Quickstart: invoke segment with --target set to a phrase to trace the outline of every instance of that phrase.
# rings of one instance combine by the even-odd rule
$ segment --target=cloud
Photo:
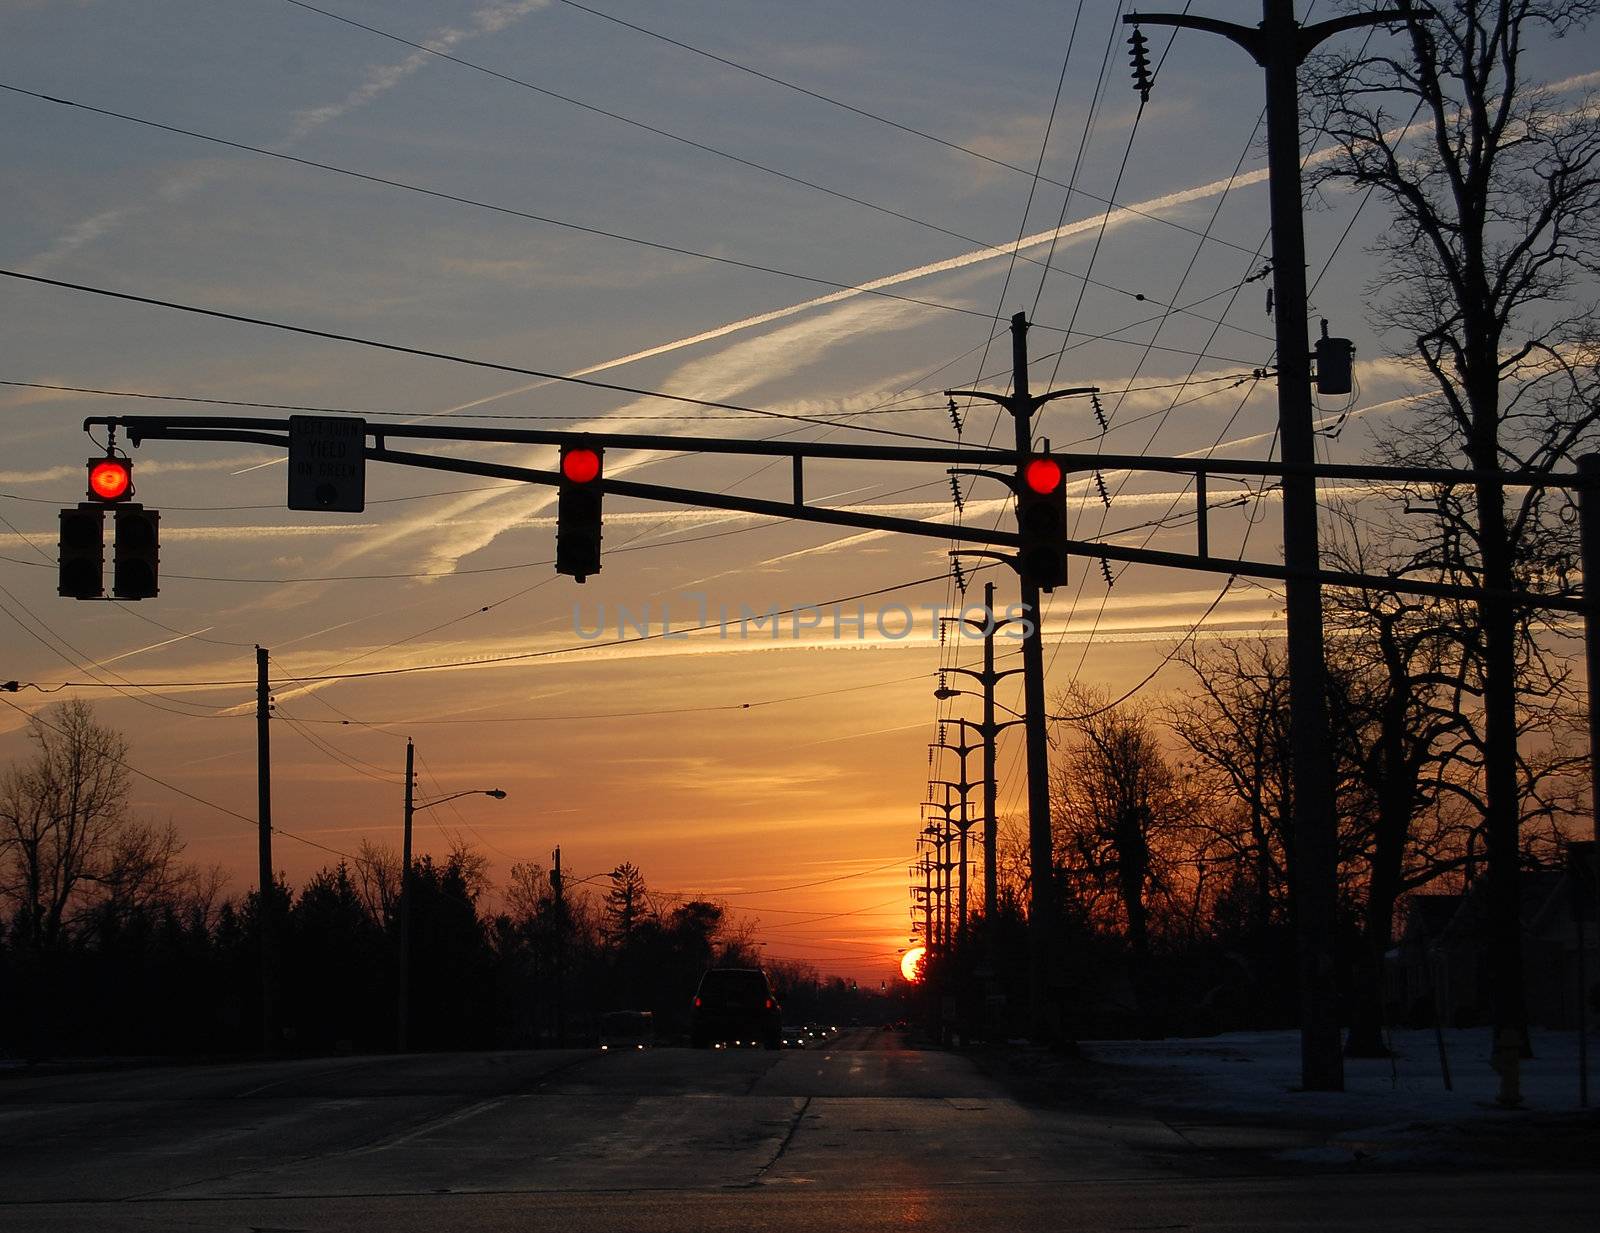
[[[39,273],[106,236],[154,208],[173,205],[211,183],[223,170],[225,163],[208,163],[177,173],[160,185],[148,201],[99,212],[69,227],[46,249],[26,263],[23,268]],[[383,97],[437,57],[418,50],[394,63],[369,67],[361,84],[337,102],[300,110],[286,133],[268,147],[283,152],[299,144],[322,127]],[[511,3],[491,3],[471,13],[464,28],[442,27],[421,42],[434,50],[446,51],[471,38],[500,31],[527,14],[548,7],[550,0],[517,0]]]
[[[689,397],[730,399],[815,363],[837,344],[869,333],[908,327],[928,311],[906,303],[873,302],[856,303],[731,346],[713,355],[683,364],[661,384],[666,391]],[[335,558],[334,566],[402,542],[415,552],[420,541],[426,545],[422,568],[432,571],[448,569],[465,556],[487,546],[507,530],[548,508],[554,502],[554,490],[538,487],[470,493],[440,512],[403,519],[378,530]],[[574,432],[588,428],[622,431],[656,408],[655,400],[638,399],[601,418],[573,425]],[[606,462],[606,475],[616,478],[655,460],[658,455],[640,450],[610,455]],[[550,446],[523,450],[511,463],[531,467],[550,467],[552,460]],[[492,511],[469,526],[460,523],[463,515],[480,510]],[[742,426],[718,420],[719,429]],[[752,417],[752,428],[764,422]]]

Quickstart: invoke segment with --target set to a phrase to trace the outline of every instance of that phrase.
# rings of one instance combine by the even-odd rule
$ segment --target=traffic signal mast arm
[[[1019,544],[1019,533],[809,505],[803,501],[799,470],[806,459],[984,465],[988,474],[1015,489],[1018,462],[1033,455],[1001,450],[857,445],[466,427],[400,425],[366,430],[376,443],[365,447],[367,460],[556,486],[559,472],[387,449],[385,438],[553,445],[588,443],[606,448],[791,457],[796,463],[795,500],[779,501],[604,478],[593,481],[601,492],[640,499],[1014,548]],[[1444,468],[1287,463],[1215,457],[1201,459],[1123,455],[1058,453],[1051,455],[1069,473],[1086,473],[1098,468],[1196,476],[1202,493],[1206,475],[1282,478],[1299,475],[1327,479],[1359,479],[1399,484],[1468,485],[1578,489],[1587,485],[1575,474],[1454,470]],[[135,446],[147,440],[242,442],[288,448],[287,420],[250,417],[91,417],[84,427],[118,427]],[[1279,563],[1131,547],[1068,537],[1068,555],[1281,581],[1306,575]],[[1318,569],[1312,575],[1329,585],[1449,598],[1476,598],[1485,594],[1484,588],[1420,578],[1394,578]],[[1508,596],[1516,602],[1557,610],[1585,612],[1585,599],[1570,594],[1517,591]],[[1006,397],[974,391],[997,402]],[[1204,527],[1203,500],[1197,513]]]

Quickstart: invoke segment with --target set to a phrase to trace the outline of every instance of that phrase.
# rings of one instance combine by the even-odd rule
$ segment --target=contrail
[[[219,171],[209,166],[179,173],[157,189],[154,200],[102,211],[69,227],[53,245],[26,266],[38,273],[123,225],[153,205],[173,205],[212,182]],[[434,59],[420,50],[394,63],[370,67],[363,82],[338,102],[301,110],[287,133],[277,142],[275,149],[284,150],[299,144],[318,129],[352,111],[368,105],[387,94]],[[444,52],[470,38],[497,33],[525,15],[548,6],[549,0],[515,0],[485,5],[469,15],[465,27],[440,27],[423,42],[429,47]]]

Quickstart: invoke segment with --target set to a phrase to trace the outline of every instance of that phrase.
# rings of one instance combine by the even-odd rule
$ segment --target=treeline
[[[288,1052],[381,1051],[395,1048],[399,1000],[400,860],[391,850],[365,843],[353,860],[323,868],[296,888],[279,879],[267,896],[226,897],[220,874],[188,865],[174,830],[138,821],[127,811],[127,743],[120,734],[96,722],[88,703],[71,702],[50,709],[29,727],[34,754],[0,776],[0,1056],[43,1057],[76,1054],[196,1055],[255,1052],[262,1047],[263,924],[273,942],[275,1048]],[[423,1050],[574,1045],[593,1043],[600,1014],[611,1009],[650,1010],[664,1038],[684,1033],[690,1000],[703,969],[715,963],[762,966],[755,943],[720,904],[654,895],[637,867],[625,862],[595,885],[563,887],[537,864],[516,864],[505,887],[491,887],[484,856],[460,844],[443,856],[421,855],[412,867],[409,1045]],[[825,981],[804,964],[767,964],[791,1014],[805,1019],[857,1014],[858,994],[841,980]]]
[[[1295,843],[1287,656],[1282,641],[1228,637],[1182,650],[1194,689],[1162,699],[1112,700],[1089,688],[1072,688],[1053,700],[1052,805],[1053,875],[1060,930],[1050,949],[1048,977],[1064,1035],[1178,1034],[1298,1023],[1294,907]],[[1460,1023],[1490,1021],[1488,970],[1478,986],[1479,1004],[1450,1010],[1398,1003],[1384,976],[1408,895],[1480,896],[1488,874],[1484,777],[1488,755],[1481,708],[1482,655],[1470,614],[1452,605],[1379,594],[1329,593],[1327,686],[1338,853],[1339,924],[1335,956],[1351,1053],[1381,1053],[1383,1026],[1444,1013]],[[1523,695],[1517,711],[1520,860],[1525,886],[1544,886],[1528,875],[1565,868],[1568,835],[1585,835],[1588,765],[1584,716],[1562,659],[1550,652],[1550,629],[1530,617],[1520,625]],[[1011,818],[1002,827],[1001,902],[944,960],[946,981],[975,995],[985,983],[974,974],[992,968],[1011,1008],[1028,1005],[1025,917],[1030,869],[1025,819]],[[1488,928],[1480,910],[1454,945],[1485,951]],[[971,1006],[972,1031],[1021,1030],[1023,1023],[998,1024]],[[989,931],[1004,939],[990,957]]]

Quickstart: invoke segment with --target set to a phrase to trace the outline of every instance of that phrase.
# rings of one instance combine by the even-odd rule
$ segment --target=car
[[[713,968],[705,971],[691,1005],[690,1026],[691,1044],[697,1048],[708,1048],[717,1043],[739,1045],[761,1045],[773,1051],[782,1047],[783,1035],[780,1006],[763,971],[751,968]]]
[[[655,1033],[652,1013],[648,1011],[625,1010],[609,1012],[601,1016],[599,1031],[600,1042],[599,1047],[602,1051],[621,1049],[641,1050],[653,1045]]]
[[[802,1025],[783,1025],[782,1030],[782,1043],[784,1048],[795,1049],[802,1049],[815,1042],[807,1030]]]

